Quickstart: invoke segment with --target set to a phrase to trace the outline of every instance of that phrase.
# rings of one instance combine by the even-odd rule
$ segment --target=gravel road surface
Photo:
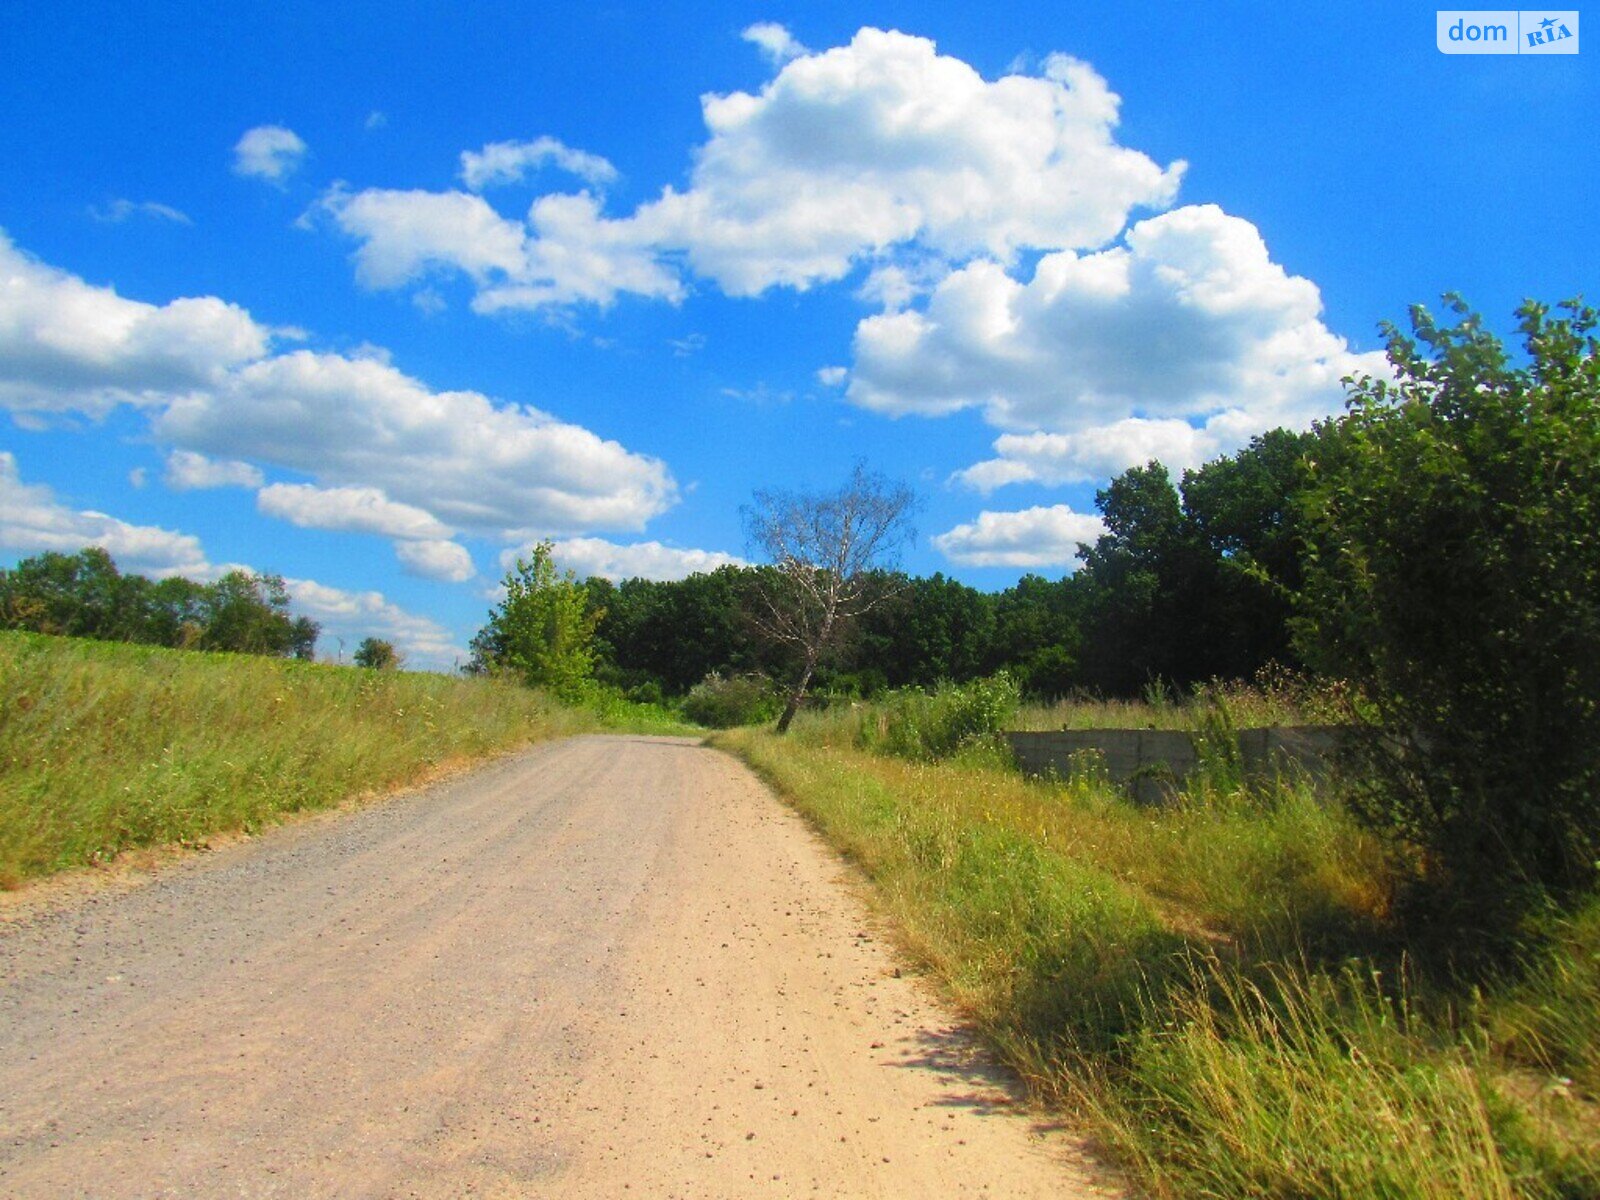
[[[300,822],[160,870],[136,886],[40,889],[0,919],[0,1196],[15,1197],[1022,1197],[1113,1196],[1070,1138],[1027,1112],[967,1036],[880,939],[838,860],[737,761],[688,740],[611,736],[552,742],[440,785]]]

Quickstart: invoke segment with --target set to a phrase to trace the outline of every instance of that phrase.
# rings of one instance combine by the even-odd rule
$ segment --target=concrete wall
[[[1006,733],[1021,770],[1028,775],[1056,774],[1065,777],[1098,761],[1113,781],[1127,787],[1135,801],[1154,804],[1165,798],[1197,768],[1199,760],[1193,736],[1185,731],[1142,729],[1097,729]],[[1246,774],[1260,777],[1288,773],[1326,777],[1341,734],[1337,726],[1248,728],[1237,732],[1241,758]]]

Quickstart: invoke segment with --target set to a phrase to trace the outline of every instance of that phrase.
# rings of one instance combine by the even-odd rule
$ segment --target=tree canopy
[[[73,554],[50,552],[22,560],[13,568],[0,570],[0,627],[61,635],[152,644],[178,648],[249,653],[311,659],[320,628],[311,618],[292,615],[286,585],[280,576],[236,570],[209,584],[172,576],[158,581],[135,574],[122,574],[106,550],[92,546]]]
[[[519,556],[504,578],[505,598],[490,612],[488,622],[472,641],[472,671],[485,672],[504,670],[517,673],[530,686],[547,688],[563,696],[576,697],[592,679],[596,651],[595,630],[603,614],[590,606],[590,595],[571,572],[559,573],[553,562],[553,544],[547,540],[534,546],[526,558]]]
[[[1358,798],[1367,817],[1419,850],[1432,892],[1486,917],[1516,911],[1503,889],[1569,895],[1593,885],[1600,848],[1600,367],[1594,310],[1573,301],[1558,318],[1531,301],[1518,311],[1526,359],[1519,364],[1461,301],[1450,298],[1451,324],[1414,309],[1411,336],[1388,327],[1393,380],[1365,378],[1353,384],[1347,416],[1329,428],[1310,457],[1309,552],[1298,620],[1299,640],[1313,666],[1356,682],[1365,700],[1363,754],[1370,786]]]

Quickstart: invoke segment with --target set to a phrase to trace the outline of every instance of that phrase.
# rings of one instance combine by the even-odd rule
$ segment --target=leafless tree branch
[[[867,586],[868,575],[876,568],[892,568],[899,547],[914,536],[911,520],[918,503],[912,490],[858,464],[837,492],[805,493],[782,490],[758,490],[743,512],[749,542],[773,564],[756,588],[758,610],[751,617],[770,639],[799,649],[802,664],[777,730],[786,731],[804,696],[817,662],[853,619],[870,610],[887,593]]]

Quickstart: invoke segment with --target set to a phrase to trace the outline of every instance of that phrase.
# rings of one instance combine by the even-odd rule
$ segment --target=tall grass
[[[1517,1194],[1516,1172],[1503,1153],[1482,1076],[1468,1051],[1438,1047],[1426,1030],[1418,1030],[1405,1000],[1352,967],[1336,973],[1276,969],[1258,984],[1215,958],[1196,963],[1190,983],[1148,1009],[1126,1052],[1122,1076],[1074,1087],[1102,1131],[1157,1195],[1255,1197],[1414,1197],[1420,1200],[1511,1197]]]
[[[223,830],[252,829],[284,814],[415,781],[449,763],[471,760],[532,741],[597,728],[596,714],[562,707],[540,694],[507,683],[289,662],[245,655],[210,654],[5,632],[0,635],[0,887],[64,868],[105,862],[128,848],[199,840]]]
[[[1137,808],[1095,777],[1033,784],[979,754],[920,763],[862,751],[862,732],[885,714],[859,708],[804,717],[784,740],[744,729],[717,739],[751,763],[868,873],[911,950],[925,960],[1042,1096],[1081,1115],[1146,1191],[1160,1197],[1600,1197],[1592,1067],[1600,1001],[1600,914],[1567,925],[1502,984],[1466,989],[1416,968],[1391,908],[1391,859],[1338,805],[1306,784],[1248,785],[1218,759],[1167,807]]]
[[[1023,705],[1012,728],[1027,731],[1050,731],[1063,729],[1142,728],[1192,731],[1220,707],[1237,727],[1336,724],[1347,722],[1356,699],[1342,683],[1312,680],[1272,666],[1250,682],[1217,682],[1196,688],[1192,693],[1178,693],[1157,683],[1148,687],[1142,700],[1104,699],[1079,695],[1052,702]]]
[[[943,683],[931,691],[911,688],[893,692],[875,704],[853,710],[854,741],[863,748],[916,761],[932,761],[950,758],[964,751],[980,750],[994,743],[997,735],[1013,723],[1021,700],[1017,683],[1003,672],[989,679],[979,679],[963,685]]]

